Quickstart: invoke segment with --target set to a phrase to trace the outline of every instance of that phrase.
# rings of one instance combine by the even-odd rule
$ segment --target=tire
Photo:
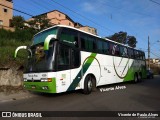
[[[138,83],[139,79],[138,80],[138,75],[136,73],[134,76],[134,83]]]
[[[94,84],[93,86],[93,79],[91,75],[87,75],[85,79],[83,93],[86,94],[90,94],[92,92]]]

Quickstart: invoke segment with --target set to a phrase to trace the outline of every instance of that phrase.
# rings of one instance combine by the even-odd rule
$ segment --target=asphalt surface
[[[82,91],[75,91],[66,93],[56,94],[46,94],[28,93],[32,95],[32,97],[28,97],[26,96],[21,99],[16,100],[16,99],[4,102],[0,102],[0,111],[160,111],[160,76],[155,76],[154,79],[146,79],[136,84],[130,82],[128,83],[124,83],[109,85],[99,87],[96,92],[93,92],[89,95],[85,95],[80,92]],[[158,118],[151,118],[156,120],[160,119],[160,117]],[[122,89],[115,89],[119,86]],[[79,118],[74,118],[77,119]],[[98,118],[93,118],[96,119]],[[113,118],[108,118],[111,119]],[[118,119],[120,118],[115,118]],[[130,119],[132,118],[127,118]]]

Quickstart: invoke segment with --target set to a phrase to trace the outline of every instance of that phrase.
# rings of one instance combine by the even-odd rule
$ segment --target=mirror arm
[[[14,57],[15,59],[17,56],[17,54],[20,49],[27,49],[30,53],[30,54],[32,58],[32,53],[31,49],[26,46],[21,46],[17,47],[17,49],[15,50]]]
[[[49,50],[49,44],[50,42],[53,38],[56,39],[56,36],[54,35],[48,35],[45,40],[44,43],[44,50]]]

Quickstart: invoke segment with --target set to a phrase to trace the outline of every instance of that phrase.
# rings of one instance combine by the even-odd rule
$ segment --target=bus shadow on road
[[[76,91],[71,91],[59,93],[47,93],[37,92],[29,91],[30,93],[37,96],[50,97],[55,97],[66,96],[75,94],[76,95],[80,95],[80,94],[84,95],[82,91],[83,90],[74,90]]]
[[[86,94],[84,94],[82,89],[79,90],[69,91],[68,92],[56,93],[47,93],[37,92],[29,91],[30,93],[37,96],[50,97],[58,97],[63,96],[74,95],[72,94],[77,95],[82,95],[82,96]],[[96,91],[96,93],[100,92],[100,89],[103,88],[107,88],[119,86],[128,86],[134,84],[134,82],[132,81],[126,81],[128,82],[123,82],[111,84],[100,86],[98,86],[96,90],[92,91],[91,95],[92,94],[95,93]]]

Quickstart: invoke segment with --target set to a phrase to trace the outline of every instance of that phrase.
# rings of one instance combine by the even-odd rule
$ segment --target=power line
[[[125,10],[122,8],[115,7],[110,5],[106,4],[108,2],[104,1],[106,2],[101,2],[101,4],[95,7],[98,9],[98,8],[102,10],[102,11],[105,15],[109,16],[104,12],[103,11],[105,11],[100,8],[103,8],[101,7],[105,5],[110,7],[113,8],[120,10],[121,9],[126,12],[130,13],[130,12]],[[123,23],[123,26],[118,24],[120,26],[125,29],[127,28],[125,27]],[[145,14],[138,13],[137,14],[143,15]],[[132,29],[130,27],[130,31],[132,31],[134,33]],[[139,35],[136,36],[139,36],[143,41],[143,37],[142,39]],[[111,20],[115,22],[117,21],[114,21],[114,19]],[[135,13],[137,12],[133,12],[131,13]],[[146,15],[144,16],[148,16],[150,15]],[[118,12],[122,15],[119,11]],[[124,31],[125,31],[125,30],[124,29]],[[146,45],[145,44],[145,46],[146,46]]]
[[[50,10],[48,7],[44,6],[44,4],[40,4],[39,0],[38,2],[33,0],[31,1],[36,4],[44,7],[45,9]]]
[[[124,9],[121,7],[117,7],[107,4],[105,4],[106,2],[107,1],[103,2],[105,1],[101,2],[103,6],[106,5],[107,6],[118,10],[121,10],[127,13],[131,13],[138,14],[144,16],[152,16],[150,15],[146,15],[148,14],[141,13],[137,11],[128,11]],[[117,12],[121,13],[119,11]]]
[[[153,0],[149,0],[152,2],[158,5],[160,5],[160,3],[157,2]]]
[[[50,0],[57,4],[70,11],[88,20],[96,25],[106,29],[109,31],[114,33],[115,31],[112,30],[97,23],[87,17],[84,16],[69,8],[53,0]]]
[[[159,58],[160,58],[160,56],[159,56],[156,54],[152,52],[151,52],[153,55]]]
[[[0,5],[5,7],[16,11],[24,14],[32,17],[34,16],[25,12],[21,11],[20,10],[9,7],[2,4],[0,4]]]

